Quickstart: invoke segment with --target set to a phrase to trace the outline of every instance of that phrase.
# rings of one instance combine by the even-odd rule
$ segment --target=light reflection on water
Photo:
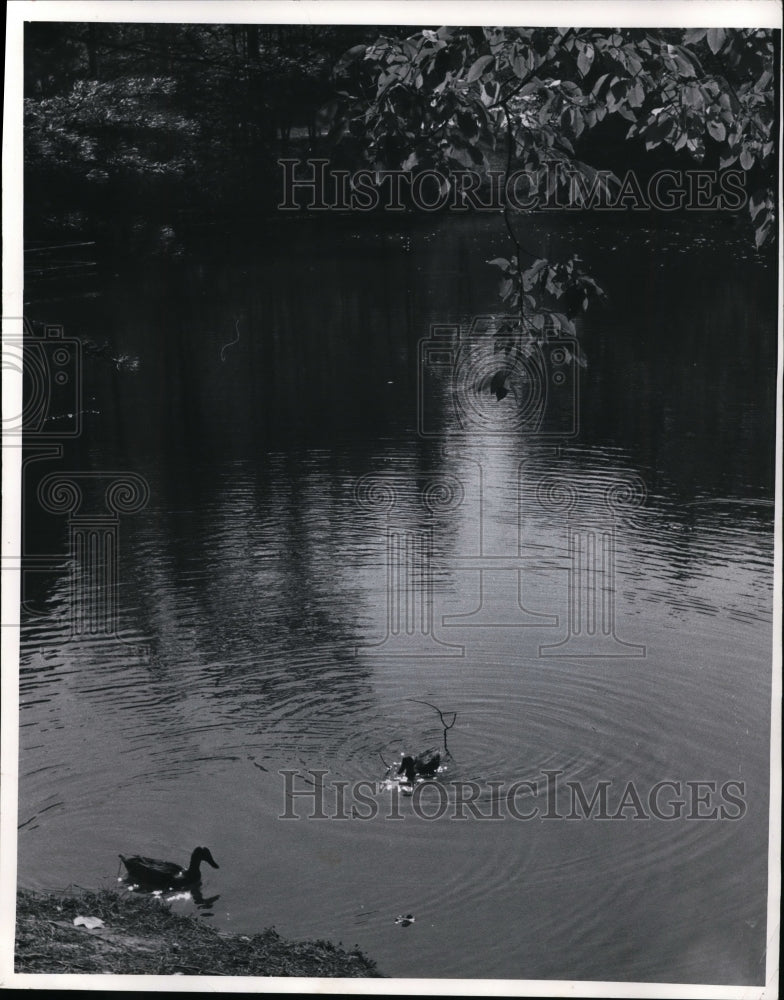
[[[19,881],[32,887],[113,884],[120,850],[185,861],[195,844],[208,844],[221,868],[205,875],[203,890],[215,926],[247,934],[274,923],[282,934],[359,943],[388,975],[760,982],[764,964],[771,625],[772,519],[765,479],[727,482],[737,469],[706,472],[704,489],[688,491],[688,470],[656,455],[650,440],[639,463],[593,419],[590,382],[582,438],[560,448],[515,437],[490,442],[480,434],[446,434],[445,443],[423,443],[412,431],[413,416],[374,439],[336,437],[332,445],[293,443],[244,455],[167,451],[165,463],[148,443],[130,458],[152,487],[149,507],[121,524],[120,611],[122,638],[69,637],[69,579],[64,566],[36,594],[41,618],[30,617],[22,633]],[[659,781],[744,781],[748,812],[738,821],[485,821],[420,818],[403,798],[400,819],[387,819],[389,790],[378,795],[379,814],[369,820],[281,820],[287,804],[304,814],[308,799],[287,800],[281,769],[326,770],[328,781],[382,781],[386,762],[442,742],[443,728],[424,700],[457,715],[441,782],[453,807],[456,781],[478,782],[482,809],[492,806],[494,782],[540,781],[549,768],[591,790],[601,781],[612,781],[612,797],[633,780],[643,795]],[[540,655],[570,634],[570,531],[596,540],[613,533],[616,658]],[[396,611],[411,628],[405,649],[384,640],[390,619],[387,535],[391,528],[403,538],[432,538],[432,602],[434,634],[451,656],[432,656],[432,637],[420,634],[424,580],[419,564],[407,576]],[[361,501],[368,475],[394,491],[394,505]],[[607,503],[618,484],[643,482],[639,506]],[[112,467],[98,438],[90,458],[98,468]],[[137,385],[120,404],[132,407],[144,394]],[[394,925],[403,912],[416,915],[410,928]],[[460,489],[427,492],[435,480]],[[411,294],[438,295],[424,285]]]

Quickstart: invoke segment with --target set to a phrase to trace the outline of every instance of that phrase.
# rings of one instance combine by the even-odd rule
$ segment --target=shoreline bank
[[[381,977],[376,964],[358,949],[348,950],[324,940],[292,941],[282,938],[273,927],[254,935],[225,935],[196,917],[173,913],[168,904],[160,899],[106,889],[94,892],[83,890],[70,894],[41,893],[22,889],[17,892],[17,902],[14,969],[16,973],[256,976],[327,977]],[[98,918],[103,924],[92,927],[73,924],[76,917]]]

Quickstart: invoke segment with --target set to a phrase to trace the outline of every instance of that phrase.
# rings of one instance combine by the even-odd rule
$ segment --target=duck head
[[[410,782],[414,782],[416,775],[416,770],[414,758],[409,755],[405,755],[402,759],[400,766],[397,772],[398,775],[404,774],[406,779]]]
[[[218,869],[219,865],[214,860],[209,849],[205,847],[198,847],[193,851],[190,868],[198,868],[198,867],[202,861],[206,861],[213,868]]]

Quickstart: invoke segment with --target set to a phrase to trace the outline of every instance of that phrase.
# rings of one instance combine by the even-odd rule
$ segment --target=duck
[[[413,782],[416,777],[432,777],[437,771],[441,761],[441,757],[440,753],[432,754],[428,752],[416,756],[404,755],[397,773],[398,775],[403,774],[408,782]]]
[[[119,856],[126,868],[129,876],[135,882],[143,885],[167,889],[174,887],[190,885],[200,882],[201,876],[200,867],[203,860],[215,869],[219,868],[208,848],[200,846],[193,850],[188,868],[184,870],[179,864],[140,856],[125,857],[121,853]]]

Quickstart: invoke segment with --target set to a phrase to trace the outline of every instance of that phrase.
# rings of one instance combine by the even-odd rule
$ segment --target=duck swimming
[[[196,847],[192,853],[188,868],[184,869],[177,864],[141,856],[119,856],[126,868],[131,879],[138,884],[165,889],[175,887],[191,885],[199,882],[201,877],[200,868],[201,862],[205,861],[217,870],[219,866],[214,860],[209,849],[205,847]]]
[[[408,755],[404,755],[397,774],[404,774],[407,781],[413,783],[416,777],[432,777],[437,771],[441,761],[441,757],[440,753],[430,754],[426,752],[415,757]]]

